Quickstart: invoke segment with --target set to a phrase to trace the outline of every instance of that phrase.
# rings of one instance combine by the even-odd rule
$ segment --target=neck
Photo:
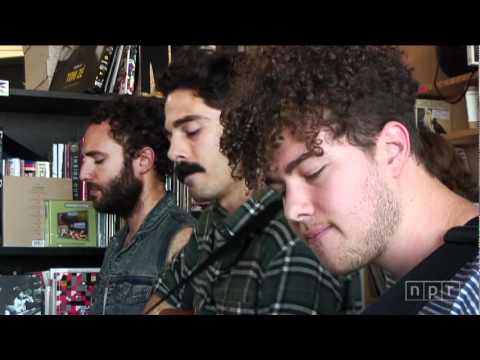
[[[136,205],[134,209],[131,213],[126,220],[128,225],[129,231],[126,239],[131,239],[136,233],[140,227],[143,223],[145,219],[152,209],[157,205],[160,200],[164,198],[166,194],[164,182],[159,181],[152,182],[154,183],[145,182],[144,187]]]
[[[388,244],[386,250],[375,262],[390,273],[394,278],[398,280],[409,272],[423,260],[444,244],[444,237],[448,230],[454,227],[463,225],[474,217],[480,215],[478,206],[454,193],[447,188],[437,179],[431,177],[424,172],[415,179],[419,186],[412,189],[411,185],[405,192],[408,196],[404,196],[405,201],[400,205],[402,209],[400,225],[395,235]],[[416,182],[406,180],[405,184],[411,184]]]
[[[225,193],[218,201],[221,206],[230,214],[234,213],[239,207],[249,199],[252,194],[248,189],[245,184],[244,179],[236,182],[229,186]]]

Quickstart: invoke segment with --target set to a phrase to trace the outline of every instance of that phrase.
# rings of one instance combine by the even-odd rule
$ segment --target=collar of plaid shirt
[[[198,227],[197,236],[201,237],[212,236],[213,242],[209,244],[212,246],[210,252],[223,246],[232,238],[237,237],[234,245],[229,253],[222,258],[219,268],[220,271],[230,269],[242,248],[247,245],[244,243],[251,238],[250,234],[247,236],[239,236],[240,232],[245,230],[246,227],[254,221],[258,221],[259,218],[265,216],[264,211],[268,206],[281,201],[281,196],[279,193],[267,188],[256,193],[231,215],[223,208],[218,203],[214,203],[211,209],[201,219]]]

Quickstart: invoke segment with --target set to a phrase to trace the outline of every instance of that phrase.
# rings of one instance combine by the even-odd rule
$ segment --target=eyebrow
[[[99,156],[106,156],[106,154],[102,152],[98,151],[91,150],[93,151],[89,151],[84,154],[84,156],[92,157]]]
[[[300,163],[313,156],[313,155],[312,151],[301,154],[299,157],[287,164],[285,171],[287,174],[291,174],[292,172]]]
[[[205,119],[209,119],[207,117],[199,115],[188,115],[174,121],[172,125],[174,127],[172,128],[177,128],[181,126],[186,123],[193,121]],[[164,128],[164,131],[168,136],[171,132],[169,130],[165,129]]]

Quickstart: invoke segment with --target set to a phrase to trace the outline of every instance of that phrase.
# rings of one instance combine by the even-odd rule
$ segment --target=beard
[[[90,189],[98,190],[101,194],[100,199],[93,200],[94,208],[101,213],[105,213],[116,214],[123,218],[127,218],[131,215],[137,204],[143,189],[143,183],[134,176],[132,164],[128,166],[124,165],[122,171],[105,186],[101,186],[97,184],[91,183],[88,184]]]
[[[396,232],[400,223],[401,213],[399,203],[391,189],[383,182],[376,171],[368,179],[366,183],[366,203],[370,203],[373,206],[372,219],[363,237],[357,240],[351,247],[347,248],[343,255],[340,262],[347,265],[344,273],[359,269],[375,260],[385,252],[392,237]]]

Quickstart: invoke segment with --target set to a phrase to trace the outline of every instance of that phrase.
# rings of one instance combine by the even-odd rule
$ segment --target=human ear
[[[392,177],[398,177],[401,173],[404,166],[410,156],[411,147],[410,144],[410,134],[407,128],[401,123],[394,121],[389,121],[384,127],[377,137],[377,159],[390,170]]]
[[[143,175],[144,174],[151,170],[155,165],[155,154],[154,150],[150,147],[143,147],[137,154],[137,156],[134,161],[134,166],[139,173]]]

